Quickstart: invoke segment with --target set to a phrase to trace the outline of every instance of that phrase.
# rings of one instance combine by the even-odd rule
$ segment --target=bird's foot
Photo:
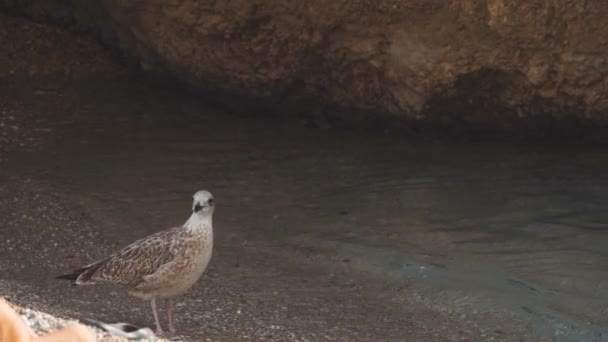
[[[165,331],[161,328],[158,325],[155,331],[155,334],[158,336],[163,336],[165,335]]]
[[[163,330],[159,332],[159,331],[156,332],[156,336],[159,337],[165,338],[169,338],[173,337],[177,335],[175,329],[171,329],[168,331]]]

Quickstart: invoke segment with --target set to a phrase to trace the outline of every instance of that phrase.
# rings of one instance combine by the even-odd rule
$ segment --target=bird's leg
[[[174,303],[173,299],[168,299],[168,304],[167,309],[169,329],[170,333],[175,333],[176,331],[174,324]]]
[[[155,321],[156,327],[156,333],[159,334],[163,334],[163,332],[162,328],[160,324],[158,313],[157,311],[156,298],[152,298],[151,303],[152,310]]]

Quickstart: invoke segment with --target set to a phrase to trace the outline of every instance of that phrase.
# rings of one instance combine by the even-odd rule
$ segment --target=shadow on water
[[[431,306],[455,313],[477,325],[494,324],[507,316],[529,324],[519,328],[563,340],[605,340],[608,304],[608,215],[608,153],[596,148],[511,145],[440,145],[406,143],[395,137],[366,137],[355,133],[287,128],[276,123],[233,118],[202,108],[195,101],[160,92],[154,97],[138,88],[125,88],[123,97],[117,98],[95,90],[72,89],[82,100],[66,114],[47,120],[48,128],[57,133],[51,148],[21,156],[26,159],[36,158],[40,166],[27,172],[48,175],[62,190],[92,208],[93,215],[103,216],[107,226],[103,234],[129,240],[183,219],[194,186],[211,190],[219,201],[218,220],[225,228],[249,240],[263,240],[272,245],[329,254],[333,260],[348,262],[353,271],[392,283],[419,285],[422,301]],[[95,97],[93,108],[85,98]],[[136,229],[121,230],[125,225]]]

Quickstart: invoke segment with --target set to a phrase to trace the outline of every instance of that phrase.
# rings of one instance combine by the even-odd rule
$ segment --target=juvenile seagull
[[[214,209],[214,200],[212,194],[203,190],[195,193],[193,197],[192,212],[190,217],[183,225],[165,230],[136,241],[104,259],[93,263],[76,270],[69,274],[59,276],[56,278],[69,280],[75,285],[108,284],[118,285],[127,289],[128,293],[139,298],[151,301],[152,312],[154,317],[157,333],[163,333],[159,320],[156,303],[158,298],[170,298],[167,308],[170,333],[175,333],[173,314],[173,302],[172,298],[185,292],[192,287],[204,272],[212,256],[213,238],[212,218]]]

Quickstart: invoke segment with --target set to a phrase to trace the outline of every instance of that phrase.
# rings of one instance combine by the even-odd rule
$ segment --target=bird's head
[[[214,210],[215,205],[213,195],[209,192],[205,190],[197,191],[193,196],[192,210],[194,214],[201,215],[201,216],[208,215],[212,214]]]

